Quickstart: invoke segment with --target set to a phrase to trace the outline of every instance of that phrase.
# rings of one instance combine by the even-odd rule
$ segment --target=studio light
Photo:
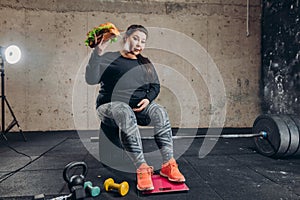
[[[7,47],[4,52],[4,56],[6,61],[10,64],[16,64],[21,58],[21,51],[19,47],[15,45],[10,45],[12,46]]]
[[[16,64],[21,58],[21,51],[19,47],[15,45],[11,45],[6,48],[0,46],[0,59],[1,69],[0,67],[1,75],[1,118],[1,131],[0,136],[6,140],[7,140],[6,133],[8,133],[16,124],[19,129],[19,130],[22,135],[24,140],[26,141],[26,139],[19,124],[7,99],[5,95],[5,73],[4,63],[6,62],[10,64]],[[5,128],[5,106],[6,104],[13,118],[12,122],[9,124],[7,128]]]

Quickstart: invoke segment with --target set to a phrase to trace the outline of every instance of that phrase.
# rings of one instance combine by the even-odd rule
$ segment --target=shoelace
[[[152,175],[153,173],[153,168],[154,167],[150,166],[146,168],[137,169],[137,173],[139,174],[140,180],[142,178],[143,174],[147,173],[148,175]]]
[[[176,163],[172,163],[171,165],[170,163],[171,172],[174,172],[174,169],[177,173],[178,169],[178,165]]]

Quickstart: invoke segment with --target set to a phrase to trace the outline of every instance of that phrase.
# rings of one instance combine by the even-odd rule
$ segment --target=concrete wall
[[[247,11],[246,0],[185,0],[167,1],[163,0],[149,1],[136,1],[64,0],[0,0],[0,46],[6,46],[13,43],[21,47],[23,54],[21,62],[15,65],[6,65],[6,95],[23,130],[57,130],[80,129],[94,129],[100,126],[94,109],[98,86],[87,86],[84,80],[84,68],[91,50],[83,45],[87,31],[101,23],[109,21],[115,24],[120,30],[125,30],[127,26],[134,23],[143,24],[151,30],[147,49],[145,53],[157,66],[162,85],[162,91],[157,100],[161,104],[165,106],[169,113],[173,127],[210,127],[211,116],[222,115],[224,105],[227,111],[225,127],[249,127],[260,112],[259,88],[260,68],[260,17],[261,9],[259,0],[250,0],[249,27],[250,35],[246,37],[246,23]],[[211,96],[211,90],[218,93],[223,88],[216,88],[223,80],[225,92],[224,98],[216,98]],[[119,47],[117,43],[110,46],[111,50],[117,50]],[[10,114],[7,110],[7,124],[11,120]]]

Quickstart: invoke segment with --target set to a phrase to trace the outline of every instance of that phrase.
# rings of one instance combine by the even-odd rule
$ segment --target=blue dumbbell
[[[87,181],[84,183],[84,188],[88,194],[89,194],[93,197],[95,197],[99,195],[100,193],[100,188],[97,186],[93,186],[92,183],[93,182]]]

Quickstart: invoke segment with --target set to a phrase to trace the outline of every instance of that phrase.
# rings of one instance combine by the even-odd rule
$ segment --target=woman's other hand
[[[151,102],[147,99],[144,99],[142,100],[137,104],[138,108],[133,108],[134,113],[135,112],[139,112],[146,108],[149,104]]]

